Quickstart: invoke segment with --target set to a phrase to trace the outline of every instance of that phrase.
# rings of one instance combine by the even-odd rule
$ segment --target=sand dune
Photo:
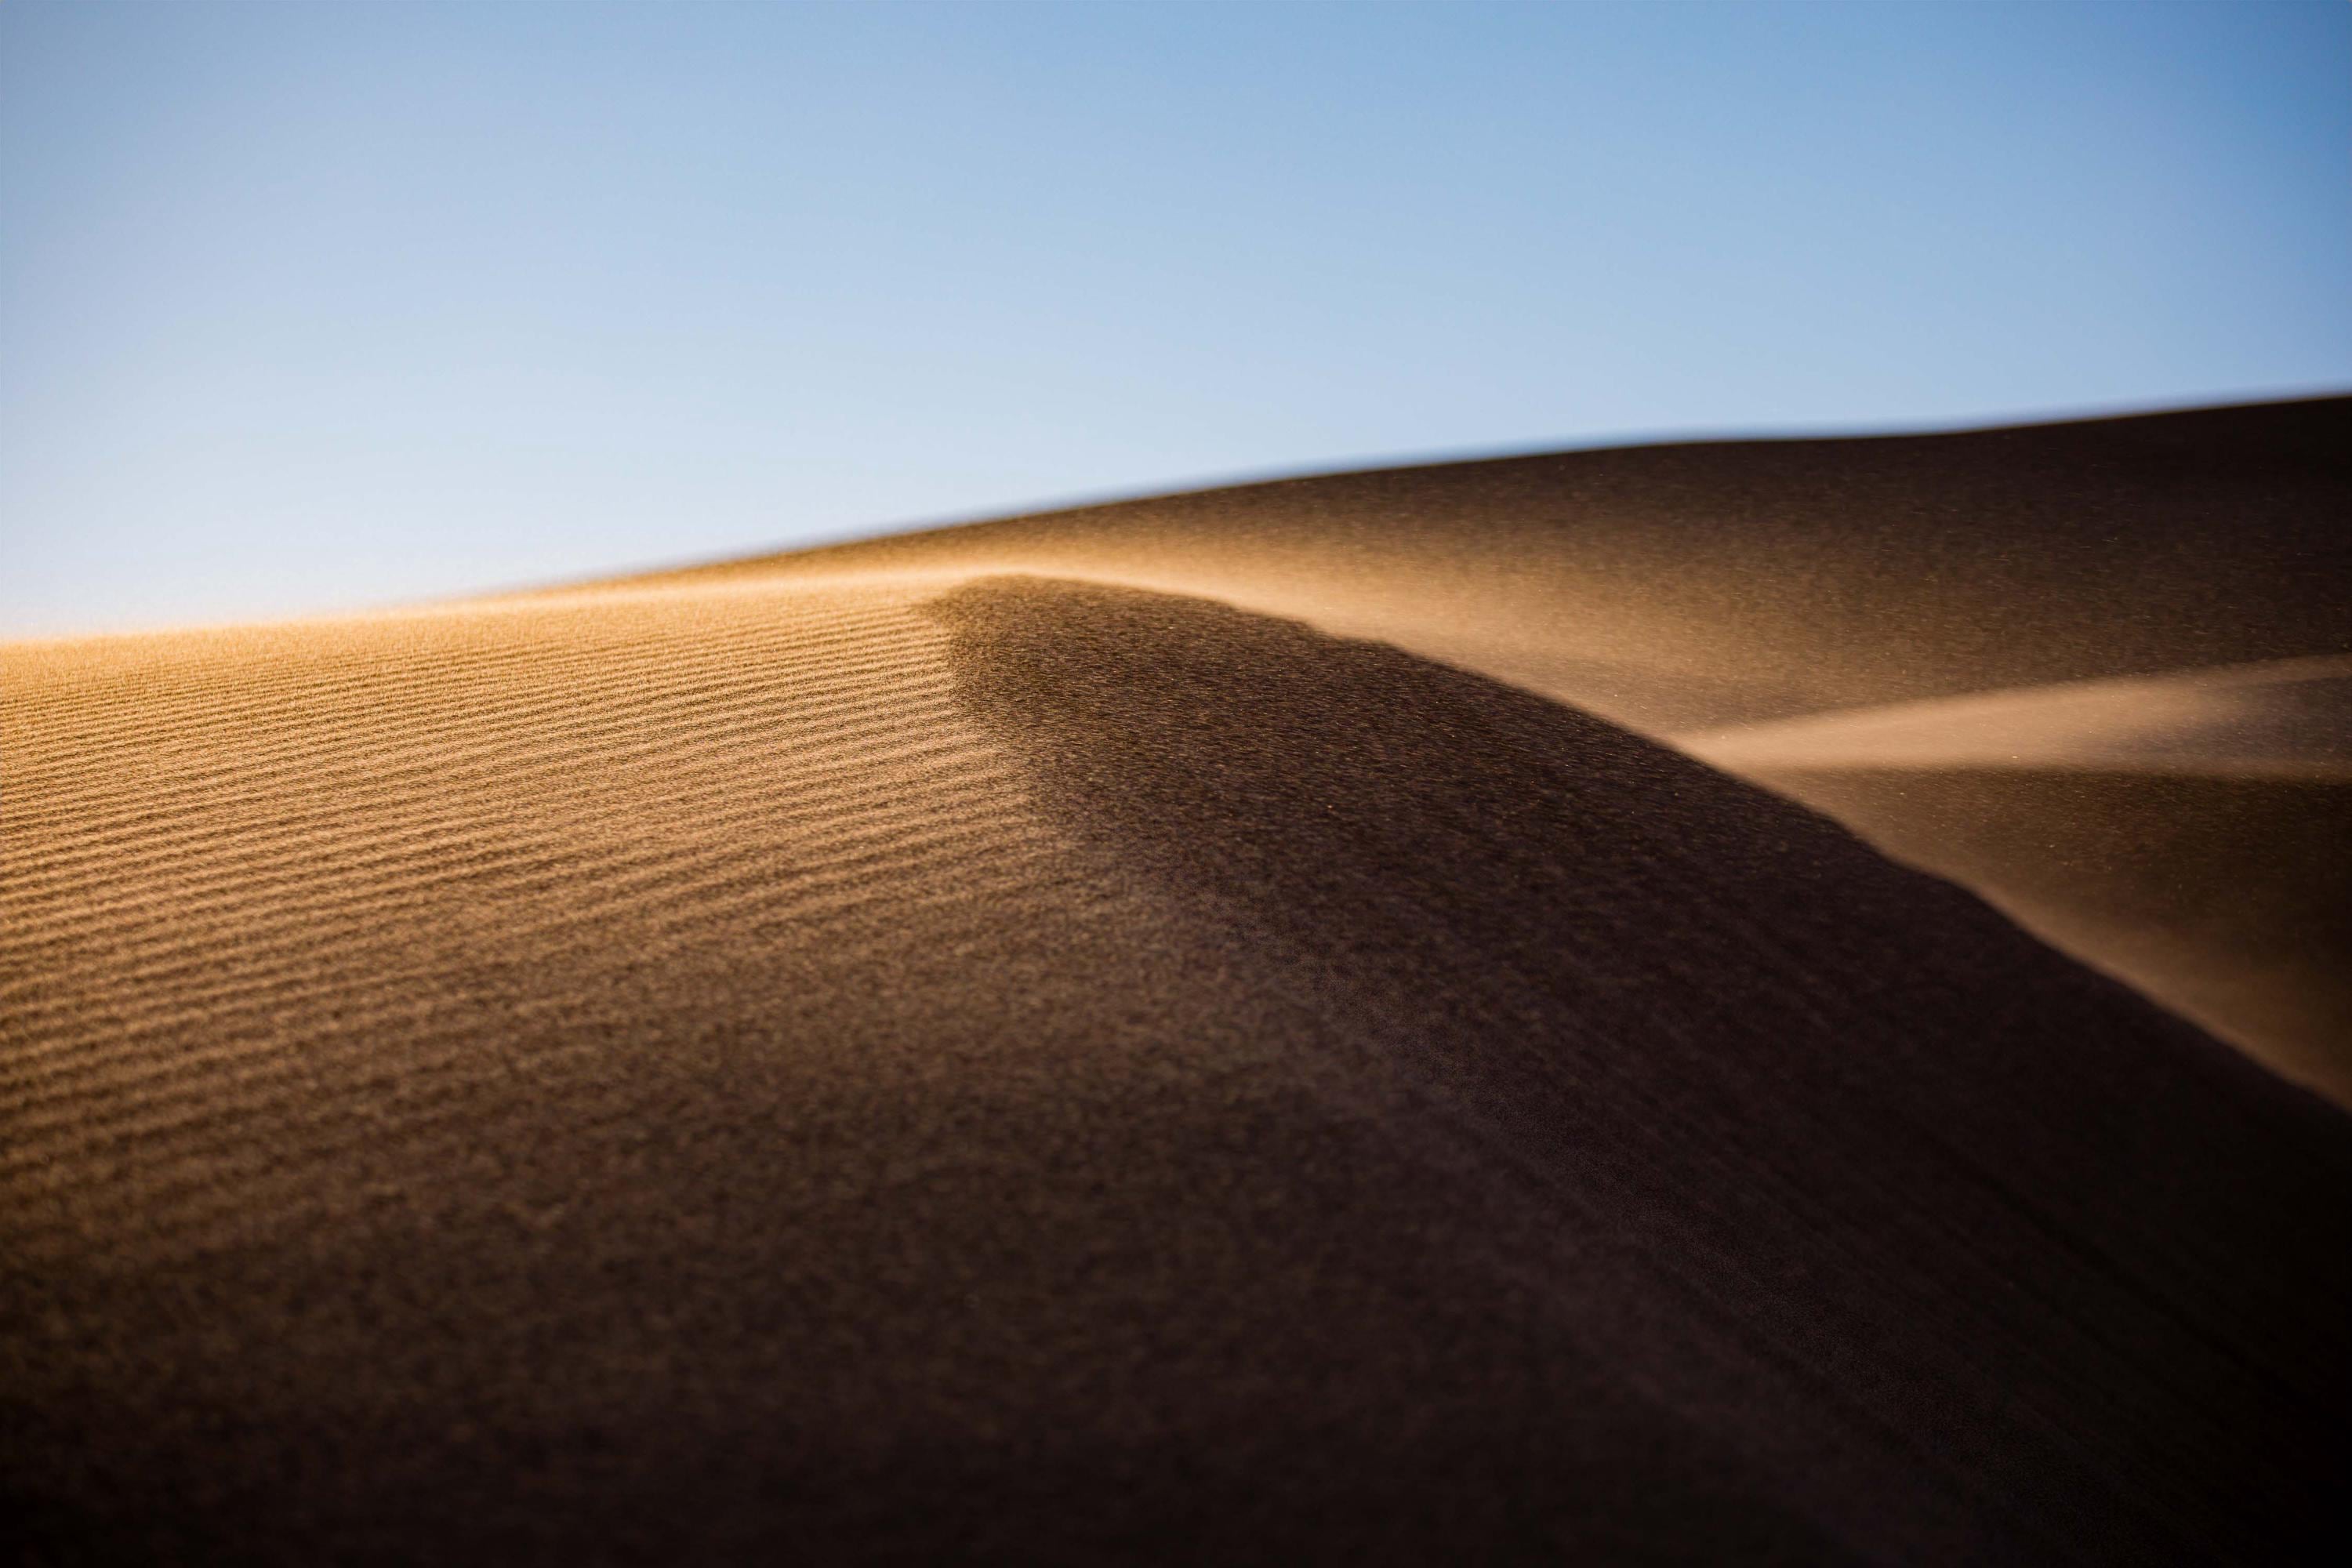
[[[1637,584],[1717,535],[1745,464],[1853,465],[1853,496],[1990,478],[1932,444],[1543,458],[1445,510],[1460,474],[1316,481],[1278,502],[1170,500],[1165,526],[1045,520],[748,567],[335,622],[7,647],[0,835],[0,1499],[43,1561],[1463,1559],[2273,1562],[2343,1525],[2336,1502],[2352,1392],[2352,1127],[2338,1110],[1810,810],[1528,685],[1586,679],[1659,731],[2055,680],[2327,653],[2330,606],[2264,587],[2326,479],[2297,409],[2204,416],[2220,459],[2199,470],[2185,426],[2095,436],[2108,485],[2185,538],[2198,471],[2240,500],[2252,543],[2118,633],[2123,654],[1979,637],[1916,583],[1809,625],[1806,587]],[[1320,597],[1319,620],[1387,616],[1378,642],[1103,577],[1166,578],[1194,550],[1229,601]],[[1591,560],[1496,500],[1552,484],[1604,520]],[[2070,436],[1980,437],[2050,483]],[[1714,518],[1653,543],[1602,502],[1643,492],[1655,516]],[[2269,620],[2194,621],[2200,593],[2276,599]],[[1955,601],[2067,574],[2005,558]],[[1917,507],[1885,528],[1929,555],[1957,548]],[[1905,602],[1927,617],[1914,644],[1864,631]],[[1756,562],[1835,559],[1828,529]],[[2006,624],[2064,625],[2085,605],[2034,604]],[[1097,556],[1039,573],[1044,536]],[[2242,868],[2282,842],[2252,810]],[[1825,769],[1826,794],[1886,769]],[[1201,545],[1233,505],[1231,554]]]

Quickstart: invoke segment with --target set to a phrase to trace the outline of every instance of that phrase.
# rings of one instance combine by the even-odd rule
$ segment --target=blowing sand
[[[44,1561],[1318,1560],[2270,1561],[2334,1531],[2352,1388],[2352,1125],[2330,1104],[1822,816],[1643,734],[2172,668],[2337,654],[2325,606],[2263,584],[2325,480],[2286,458],[2330,405],[2205,415],[2207,436],[2046,432],[1945,438],[2039,452],[2038,483],[2175,498],[2206,474],[2257,521],[2203,591],[2276,599],[2263,623],[2132,620],[2120,654],[1970,637],[1915,583],[1907,643],[1852,604],[1808,621],[1836,531],[1775,552],[1806,589],[1699,561],[1735,494],[1758,516],[1802,510],[1739,464],[1790,465],[1869,503],[1988,468],[1869,442],[1536,458],[1484,495],[1570,496],[1484,511],[1449,475],[1344,477],[1269,524],[1258,492],[1165,502],[1180,521],[1037,520],[740,568],[343,621],[8,647],[0,826],[0,1499]],[[2232,818],[2251,867],[2329,809],[2270,793]],[[1967,805],[1928,848],[2013,878],[2021,849],[1967,837],[2000,806]],[[2011,554],[1951,556],[1950,603],[2031,574]],[[2158,868],[2104,896],[2136,917],[2179,893]],[[1916,506],[1885,531],[1937,554],[1943,511]],[[1716,518],[1636,549],[1641,516]],[[1557,508],[1601,518],[1581,560]]]

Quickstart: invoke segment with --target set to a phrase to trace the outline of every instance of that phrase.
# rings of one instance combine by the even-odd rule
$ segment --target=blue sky
[[[1656,434],[1911,427],[2352,386],[2352,9],[2339,3],[1436,5],[118,5],[0,0],[0,633],[37,634],[301,613],[582,575],[1235,476]]]

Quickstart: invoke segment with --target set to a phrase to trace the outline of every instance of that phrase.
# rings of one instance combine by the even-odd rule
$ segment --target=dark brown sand
[[[2352,1126],[2339,1111],[1811,812],[1592,716],[1473,674],[1200,601],[1028,577],[962,583],[699,584],[336,625],[21,650],[12,667],[0,1108],[0,1501],[39,1561],[1464,1561],[2272,1562],[2336,1535],[2352,1376]]]

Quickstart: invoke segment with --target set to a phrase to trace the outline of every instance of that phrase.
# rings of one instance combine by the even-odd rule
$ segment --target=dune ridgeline
[[[1000,1561],[2279,1562],[2344,1528],[2352,1289],[2352,399],[1929,437],[1651,447],[1314,478],[1087,508],[539,594],[300,624],[8,645],[0,697],[0,1505],[44,1562]]]

